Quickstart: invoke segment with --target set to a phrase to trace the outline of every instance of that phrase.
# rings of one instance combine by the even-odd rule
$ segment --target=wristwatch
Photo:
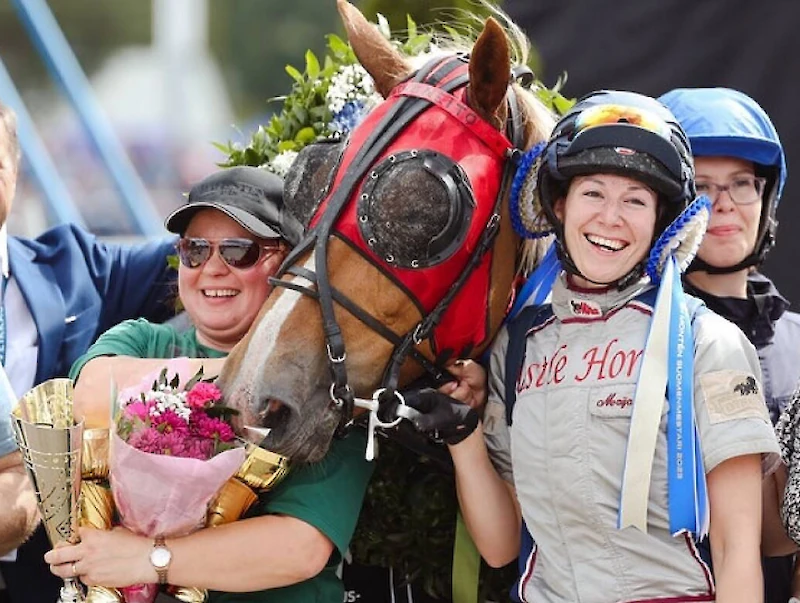
[[[167,572],[172,559],[172,554],[169,548],[166,546],[164,537],[160,536],[155,538],[152,551],[150,553],[149,558],[150,562],[158,574],[158,580],[159,584],[167,584]]]

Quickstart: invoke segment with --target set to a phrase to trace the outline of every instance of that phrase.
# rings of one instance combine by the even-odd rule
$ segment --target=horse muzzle
[[[263,394],[253,398],[244,406],[237,405],[241,413],[235,420],[234,425],[239,433],[246,439],[266,449],[289,458],[292,463],[312,463],[321,460],[327,451],[339,419],[339,413],[330,407],[326,392],[318,392],[309,397],[302,405],[287,398],[283,399]],[[236,399],[235,391],[231,399]]]

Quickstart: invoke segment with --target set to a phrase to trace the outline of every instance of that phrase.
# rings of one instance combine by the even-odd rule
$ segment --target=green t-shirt
[[[291,586],[250,593],[210,593],[209,603],[302,603],[341,603],[344,598],[344,589],[336,570],[350,543],[368,482],[374,466],[364,459],[366,440],[364,432],[357,431],[340,440],[334,440],[329,452],[321,462],[292,470],[284,481],[273,490],[262,495],[250,515],[279,514],[296,517],[317,528],[333,542],[335,549],[324,570],[314,578]],[[280,546],[280,543],[263,543],[263,546]]]
[[[71,368],[69,377],[75,381],[86,363],[97,357],[106,356],[127,356],[137,358],[174,358],[178,357],[201,358],[220,358],[226,356],[226,353],[203,345],[198,342],[194,327],[180,332],[168,324],[156,324],[143,319],[135,319],[122,322],[103,333],[84,355],[78,358]]]
[[[334,441],[329,452],[323,460],[312,465],[293,468],[285,479],[270,492],[263,493],[248,515],[280,514],[297,518],[315,527],[331,540],[335,549],[324,570],[314,578],[291,586],[248,593],[230,593],[210,592],[209,603],[341,603],[344,596],[343,586],[336,573],[336,569],[348,547],[354,531],[367,485],[373,470],[373,464],[365,460],[366,437],[363,432],[357,430],[344,439]],[[169,325],[151,323],[143,319],[124,321],[104,333],[72,367],[70,377],[74,380],[88,361],[96,357],[121,355],[142,358],[205,357],[221,357],[225,354],[199,344],[194,329],[179,332]],[[281,543],[263,543],[263,546],[281,546]]]

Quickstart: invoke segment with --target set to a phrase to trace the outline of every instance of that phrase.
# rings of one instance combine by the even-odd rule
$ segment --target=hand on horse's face
[[[478,363],[467,359],[465,360],[458,360],[446,367],[456,380],[448,382],[439,388],[439,392],[464,403],[480,413],[487,401],[487,394],[486,390],[487,378],[486,370]]]

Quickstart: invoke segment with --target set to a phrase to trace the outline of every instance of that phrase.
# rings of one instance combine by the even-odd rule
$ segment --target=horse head
[[[264,446],[297,461],[313,462],[325,455],[335,430],[352,419],[354,398],[371,398],[376,390],[392,399],[397,388],[426,372],[439,377],[447,359],[477,355],[488,345],[505,316],[521,246],[512,228],[506,199],[517,153],[546,138],[554,122],[550,113],[531,92],[518,85],[512,75],[511,38],[494,18],[489,18],[470,52],[438,57],[418,70],[349,2],[337,0],[352,49],[384,99],[344,141],[309,145],[301,152],[286,178],[286,204],[307,226],[307,236],[289,255],[274,283],[276,287],[249,332],[229,356],[219,380],[228,404],[239,410],[238,426],[270,427]]]

